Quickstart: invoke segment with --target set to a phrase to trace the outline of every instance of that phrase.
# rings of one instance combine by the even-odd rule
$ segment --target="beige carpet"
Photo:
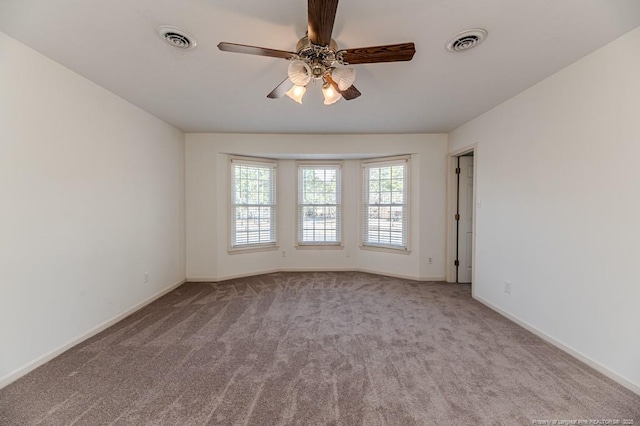
[[[533,424],[534,420],[631,419],[640,425],[640,397],[629,391],[471,299],[469,286],[438,283],[421,283],[360,273],[281,273],[211,284],[186,284],[171,293],[0,391],[0,425],[99,425],[113,424],[154,425],[275,425],[282,424],[315,425],[438,425]]]

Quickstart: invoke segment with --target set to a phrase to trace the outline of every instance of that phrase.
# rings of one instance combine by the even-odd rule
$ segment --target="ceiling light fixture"
[[[288,68],[288,81],[294,85],[285,94],[294,101],[301,103],[308,84],[312,81],[322,80],[322,88],[325,105],[331,105],[342,98],[341,93],[348,90],[354,83],[356,75],[356,69],[348,67],[338,67],[338,65],[348,65],[342,59],[334,40],[327,46],[320,46],[312,44],[306,36],[298,42],[297,53],[292,56]]]
[[[311,79],[312,71],[309,65],[305,62],[301,60],[292,60],[288,67],[288,75],[291,82],[298,86],[306,86]]]
[[[332,77],[334,81],[338,84],[338,89],[343,92],[353,85],[356,76],[356,72],[354,68],[335,68],[332,73]]]
[[[327,82],[325,82],[322,87],[322,91],[324,96],[324,105],[329,105],[333,104],[342,98],[342,95],[336,90],[335,90],[333,86]]]
[[[353,84],[356,75],[355,68],[342,68],[350,65],[387,62],[411,61],[415,53],[415,44],[411,42],[338,50],[335,40],[331,39],[339,0],[309,0],[307,4],[307,35],[298,41],[295,52],[286,51],[242,44],[222,42],[217,47],[222,51],[286,59],[291,61],[288,71],[288,77],[266,96],[271,99],[276,99],[287,95],[298,102],[302,101],[301,90],[292,86],[306,87],[311,80],[322,80],[322,88],[326,104],[331,104],[342,98],[348,101],[358,98],[362,94]]]
[[[294,85],[290,90],[286,92],[286,95],[293,100],[300,104],[302,104],[302,99],[304,95],[306,92],[306,86]]]

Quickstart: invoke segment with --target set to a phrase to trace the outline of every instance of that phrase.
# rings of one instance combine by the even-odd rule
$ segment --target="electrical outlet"
[[[510,281],[505,281],[504,284],[504,292],[508,294],[511,294],[511,290],[512,284]]]
[[[428,264],[433,264],[433,260],[432,257],[428,257],[427,262],[428,260]]]
[[[282,256],[283,258],[286,257],[287,253],[286,255],[286,251],[282,251]]]
[[[144,274],[144,284],[149,283],[149,274],[150,273],[146,272]]]

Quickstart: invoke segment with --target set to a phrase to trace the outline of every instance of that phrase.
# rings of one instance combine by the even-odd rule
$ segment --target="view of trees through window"
[[[406,247],[407,200],[406,183],[407,163],[403,162],[396,164],[387,164],[378,166],[374,163],[368,164],[365,168],[365,203],[364,244],[375,245],[397,247]]]
[[[273,166],[240,162],[232,163],[232,229],[232,247],[251,245],[268,244],[275,244],[275,171]]]
[[[340,218],[341,214],[340,197],[340,165],[299,165],[299,205],[298,209],[299,223],[299,244],[340,244]]]

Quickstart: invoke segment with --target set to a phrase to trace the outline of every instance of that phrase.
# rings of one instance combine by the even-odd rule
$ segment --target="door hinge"
[[[458,174],[462,173],[461,172],[461,168],[459,167],[458,167],[455,169],[455,173]]]
[[[460,262],[459,264],[459,260],[455,260],[454,264],[456,267],[459,266]]]
[[[455,216],[455,220],[458,221],[460,220],[460,214],[456,214]]]

